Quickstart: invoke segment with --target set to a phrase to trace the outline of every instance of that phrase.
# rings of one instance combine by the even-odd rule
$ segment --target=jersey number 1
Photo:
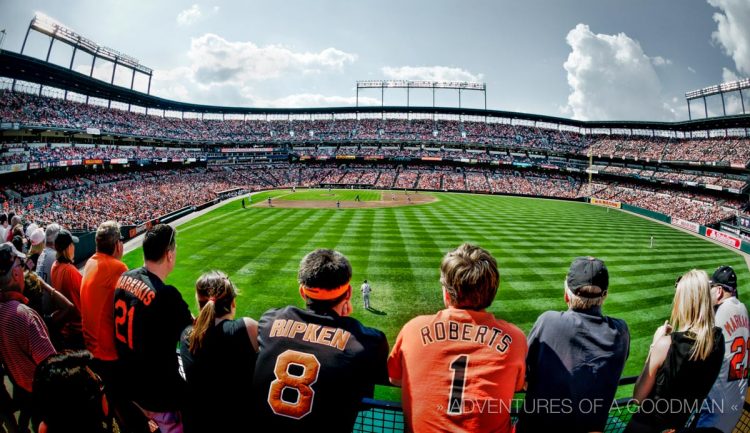
[[[277,357],[274,369],[275,380],[271,382],[268,397],[268,403],[275,414],[299,420],[311,412],[315,392],[311,387],[317,380],[320,368],[320,363],[314,355],[293,350],[286,350]],[[292,365],[299,373],[289,372]],[[289,394],[296,394],[296,399],[292,400]],[[283,395],[285,390],[289,390],[287,395]]]
[[[466,372],[468,365],[469,356],[463,354],[456,357],[450,364],[450,368],[453,372],[453,376],[452,380],[447,412],[450,415],[459,415],[463,413],[463,399],[466,377]]]

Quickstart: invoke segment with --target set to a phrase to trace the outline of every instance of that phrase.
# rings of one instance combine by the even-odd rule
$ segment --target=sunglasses
[[[169,250],[169,248],[173,243],[175,241],[176,229],[172,228],[172,231],[169,242],[168,242],[167,247]]]

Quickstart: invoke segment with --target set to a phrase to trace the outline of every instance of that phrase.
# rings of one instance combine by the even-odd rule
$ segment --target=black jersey
[[[268,431],[301,432],[322,431],[351,433],[362,397],[372,397],[375,384],[388,383],[387,367],[388,345],[385,335],[381,331],[364,326],[354,318],[340,317],[334,312],[322,314],[289,306],[281,309],[273,309],[266,312],[259,321],[259,355],[256,365],[253,388],[256,401],[253,406],[261,420],[258,425],[268,426]]]
[[[244,319],[240,318],[235,320],[223,320],[206,331],[201,349],[194,354],[189,350],[189,337],[192,327],[186,328],[181,339],[180,352],[188,388],[187,410],[184,414],[185,432],[235,432],[246,431],[251,427],[246,412],[252,408],[250,394],[252,380],[257,354],[252,345]]]
[[[158,276],[141,267],[124,273],[117,282],[114,297],[115,331],[117,353],[121,362],[123,382],[128,397],[135,401],[145,409],[157,412],[173,411],[179,408],[179,402],[184,390],[184,382],[179,375],[176,348],[181,334],[185,327],[192,324],[192,317],[188,307],[181,295],[175,287],[163,283]]]

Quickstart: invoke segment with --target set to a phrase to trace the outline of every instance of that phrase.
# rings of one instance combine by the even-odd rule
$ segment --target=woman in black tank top
[[[201,276],[196,283],[196,297],[201,310],[194,326],[186,328],[181,338],[180,353],[189,392],[184,413],[184,425],[186,433],[244,431],[248,424],[247,410],[251,407],[250,397],[244,400],[236,390],[247,390],[251,388],[258,347],[257,340],[257,322],[250,318],[234,319],[237,291],[226,275],[218,271],[211,271]]]
[[[708,275],[702,270],[691,270],[678,279],[670,322],[659,327],[656,332],[644,368],[635,386],[633,398],[641,404],[639,410],[632,418],[624,432],[660,432],[666,429],[679,429],[684,427],[692,412],[698,411],[718,375],[724,355],[724,341],[721,329],[714,326],[714,313],[711,299]],[[672,324],[677,331],[672,332]]]

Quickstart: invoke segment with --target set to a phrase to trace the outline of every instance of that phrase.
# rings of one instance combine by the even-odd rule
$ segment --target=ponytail
[[[193,328],[189,336],[189,349],[192,354],[196,354],[200,349],[204,347],[206,335],[213,326],[217,317],[221,317],[231,312],[233,302],[237,295],[237,291],[234,285],[222,271],[210,271],[200,276],[196,283],[196,294],[201,310]]]

